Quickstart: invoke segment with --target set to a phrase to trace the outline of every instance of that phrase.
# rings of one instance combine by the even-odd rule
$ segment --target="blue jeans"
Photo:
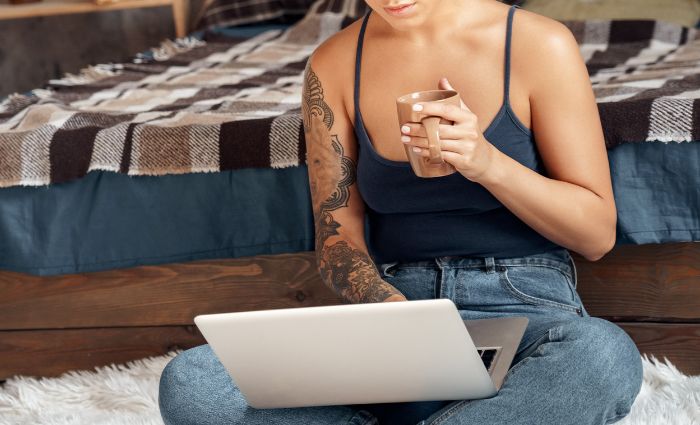
[[[639,352],[627,334],[613,323],[587,315],[576,291],[576,270],[568,251],[562,250],[522,257],[497,259],[451,256],[416,262],[394,262],[377,265],[381,276],[398,289],[410,300],[448,298],[455,303],[463,319],[477,319],[508,316],[527,316],[529,323],[515,359],[498,394],[490,399],[447,401],[393,403],[273,409],[256,409],[248,406],[235,384],[207,345],[194,348],[181,353],[168,364],[161,377],[159,400],[162,417],[166,424],[266,424],[388,424],[393,425],[540,424],[609,424],[617,421],[627,414],[641,386],[642,370]],[[372,348],[357,346],[363,350]]]

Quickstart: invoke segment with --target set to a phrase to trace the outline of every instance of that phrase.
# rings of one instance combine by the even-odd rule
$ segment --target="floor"
[[[46,378],[41,380],[25,377],[10,378],[5,385],[0,385],[0,425],[32,424],[73,425],[96,423],[107,425],[162,425],[158,408],[158,386],[160,374],[163,368],[177,352],[171,352],[166,355],[139,360],[123,365],[99,368],[94,371],[71,372],[57,378]],[[668,363],[644,359],[644,384],[632,408],[631,414],[616,425],[690,425],[698,423],[697,397],[700,397],[700,377],[685,376]]]

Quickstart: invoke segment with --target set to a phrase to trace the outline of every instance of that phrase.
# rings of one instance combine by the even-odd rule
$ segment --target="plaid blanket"
[[[69,75],[27,95],[12,95],[0,105],[0,187],[20,185],[36,186],[78,179],[92,170],[105,170],[137,175],[156,175],[217,171],[249,167],[290,167],[305,164],[305,148],[300,106],[303,70],[308,57],[323,40],[351,22],[344,11],[319,10],[333,0],[324,0],[316,4],[302,20],[286,31],[272,30],[244,40],[208,33],[200,40],[190,37],[168,42],[129,63],[92,66],[77,75]],[[656,21],[565,21],[576,37],[589,69],[600,111],[608,149],[623,143],[648,141],[679,142],[700,140],[700,39],[696,30]]]

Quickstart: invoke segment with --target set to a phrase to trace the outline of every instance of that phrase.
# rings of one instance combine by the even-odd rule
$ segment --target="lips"
[[[415,3],[405,3],[403,4],[402,4],[394,6],[388,6],[384,8],[386,9],[395,12],[395,11],[399,11],[406,7],[410,6],[411,5]]]

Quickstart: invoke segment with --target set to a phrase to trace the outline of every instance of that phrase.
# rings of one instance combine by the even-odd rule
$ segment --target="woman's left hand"
[[[460,100],[460,107],[432,102],[423,102],[419,104],[423,106],[422,112],[428,115],[439,116],[446,120],[453,121],[453,124],[439,124],[439,134],[441,142],[441,154],[444,161],[451,164],[461,174],[467,179],[477,182],[485,175],[491,166],[496,148],[486,140],[478,125],[478,117]],[[419,155],[429,157],[427,136],[424,126],[420,123],[410,122],[403,125],[401,129],[403,142],[415,149],[420,149]],[[454,90],[446,78],[442,78],[437,86],[441,89]]]

